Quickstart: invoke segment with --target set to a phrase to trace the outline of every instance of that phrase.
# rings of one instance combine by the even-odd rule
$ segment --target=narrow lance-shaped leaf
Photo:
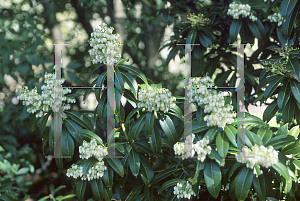
[[[138,174],[139,174],[140,166],[140,161],[138,153],[133,150],[132,149],[129,155],[128,160],[128,162],[132,173],[136,178]]]
[[[209,192],[213,197],[217,197],[219,194],[221,187],[221,181],[222,177],[221,175],[221,171],[218,165],[215,161],[211,160],[209,160],[206,164],[204,171],[204,178],[207,188]]]
[[[257,39],[258,37],[258,40],[263,40],[265,38],[266,32],[265,34],[265,29],[262,23],[258,18],[256,21],[248,20],[248,25],[253,34]]]
[[[287,17],[292,11],[297,2],[297,0],[283,0],[281,4],[281,13],[283,17]]]
[[[269,107],[268,105],[263,114],[263,120],[269,122],[275,115],[279,108],[278,109],[277,101],[273,101],[271,105],[270,103]]]
[[[76,194],[79,201],[82,201],[86,190],[86,186],[87,182],[86,180],[81,180],[77,182],[76,187]]]
[[[290,86],[289,82],[285,84],[281,87],[281,88],[278,94],[278,96],[277,103],[279,108],[281,109],[285,106],[289,99],[290,98],[291,90],[289,87]]]
[[[266,200],[266,186],[265,179],[263,174],[259,175],[258,177],[256,176],[253,177],[253,185],[255,190],[257,194],[261,201],[262,200]]]
[[[236,148],[237,146],[236,138],[237,130],[234,126],[230,125],[226,125],[224,129],[224,131],[227,136],[227,137]]]
[[[64,130],[63,128],[62,135],[62,152],[63,156],[68,156],[71,158],[66,158],[67,161],[71,161],[73,157],[74,153],[74,141],[71,135],[67,132],[66,127]]]
[[[218,152],[219,153],[221,157],[226,157],[229,147],[229,141],[225,133],[226,132],[221,132],[217,135],[216,139],[216,143]]]
[[[253,176],[253,170],[248,168],[244,167],[241,171],[237,177],[237,179],[235,187],[235,193],[238,200],[245,200],[249,192],[250,188],[252,184]]]
[[[229,32],[230,36],[232,42],[235,42],[236,39],[238,34],[240,31],[242,24],[242,20],[240,19],[238,20],[234,19],[231,24]]]

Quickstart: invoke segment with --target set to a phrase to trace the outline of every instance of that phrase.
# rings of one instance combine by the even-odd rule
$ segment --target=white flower
[[[190,199],[192,195],[196,196],[195,192],[192,190],[192,186],[190,185],[188,181],[187,182],[186,184],[182,183],[177,183],[177,186],[174,187],[174,191],[173,192],[175,196],[176,194],[178,199],[181,198],[186,198]]]
[[[153,89],[148,84],[146,89],[140,89],[138,95],[138,99],[140,102],[138,103],[138,107],[141,108],[146,108],[150,111],[160,111],[158,110],[165,112],[172,108],[176,106],[176,105],[172,102],[176,100],[176,98],[171,96],[169,90],[164,88],[162,89]]]

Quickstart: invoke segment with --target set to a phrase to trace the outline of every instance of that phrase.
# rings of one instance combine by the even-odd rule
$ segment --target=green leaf
[[[237,147],[237,143],[236,138],[237,130],[234,126],[230,125],[227,124],[224,129],[224,131],[227,136],[227,137],[235,147]]]
[[[283,80],[284,77],[282,75],[282,77],[276,80],[272,80],[269,84],[269,85],[266,89],[264,93],[264,98],[266,101],[268,97],[269,98],[277,88],[279,83]]]
[[[266,125],[263,120],[260,119],[260,118],[253,115],[250,115],[246,113],[246,117],[238,120],[237,122],[238,124],[253,125],[259,125],[264,126]]]
[[[262,88],[267,84],[275,80],[281,79],[283,77],[280,75],[270,75],[272,76],[268,76],[268,77],[261,80],[257,88],[257,89],[261,89]]]
[[[197,133],[204,131],[208,129],[206,121],[205,123],[197,124],[193,124],[192,127],[192,133],[196,134]]]
[[[185,180],[176,178],[176,179],[169,180],[167,181],[163,184],[162,185],[159,191],[160,193],[164,191],[166,189],[171,188],[169,187],[177,185],[177,183],[186,183],[186,182]]]
[[[263,114],[263,120],[269,122],[275,115],[279,108],[278,109],[277,101],[273,101],[272,104],[268,105]]]
[[[237,177],[237,179],[235,187],[235,193],[238,200],[245,200],[248,194],[252,183],[253,177],[253,170],[248,168],[244,167],[241,171]]]
[[[102,139],[97,135],[91,131],[84,129],[83,129],[76,131],[75,135],[76,134],[80,135],[90,138],[88,139],[92,139],[94,138],[98,144],[102,145],[103,147],[104,145]]]
[[[291,101],[294,99],[290,99],[284,108],[283,107],[282,114],[282,118],[284,122],[292,122],[292,121],[294,117],[296,103],[295,105],[294,102]]]
[[[201,43],[204,47],[208,47],[212,45],[212,41],[211,40],[204,32],[200,32],[199,35],[199,39]]]
[[[120,108],[122,103],[121,102],[121,95],[118,89],[116,87],[115,89],[115,100],[114,105],[115,103],[115,108],[114,112],[116,116],[120,113]]]
[[[105,71],[105,72],[101,74],[98,78],[96,83],[96,87],[102,87],[103,84],[105,79],[106,79],[107,73],[107,71]],[[104,89],[96,88],[95,91],[95,96],[98,102],[100,102],[100,92]]]
[[[139,70],[136,68],[132,66],[122,64],[121,63],[120,68],[122,68],[126,70],[130,71],[135,75],[141,78],[144,82],[144,83],[148,83],[146,76]]]
[[[194,44],[195,42],[196,37],[197,33],[195,29],[192,29],[188,34],[186,42],[186,44]]]
[[[80,119],[81,118],[74,114],[74,110],[73,112],[65,111],[64,111],[65,114],[78,124],[83,127],[87,129],[91,129],[87,123]],[[90,130],[93,131],[93,130],[94,129]]]
[[[282,109],[287,103],[290,97],[291,91],[289,87],[289,81],[288,83],[281,87],[280,92],[279,90],[277,102],[279,108]]]
[[[76,141],[77,143],[81,145],[82,144],[85,139],[86,141],[86,137],[84,137],[78,134],[75,134],[77,130],[81,130],[82,128],[76,123],[72,120],[70,119],[66,119],[65,125],[66,125],[68,131]]]
[[[258,177],[256,176],[253,177],[253,184],[255,191],[257,194],[260,200],[266,200],[266,184],[265,179],[263,174],[259,175]]]
[[[288,123],[286,123],[286,124],[279,127],[276,135],[286,135],[288,132]]]
[[[272,136],[272,131],[264,127],[261,127],[257,132],[258,136],[259,136],[263,143],[264,144],[270,140]]]
[[[297,2],[297,0],[283,0],[281,4],[281,13],[282,17],[287,18],[285,17],[289,16]]]
[[[265,38],[266,32],[265,34],[265,29],[262,23],[258,18],[256,21],[248,20],[248,25],[253,34],[257,39],[258,37],[258,40],[263,40]]]
[[[131,201],[135,200],[138,195],[139,195],[142,190],[143,186],[144,187],[143,183],[142,185],[135,186],[130,192],[127,197],[126,200],[127,201]]]
[[[295,138],[289,135],[278,135],[280,136],[276,136],[270,139],[264,146],[266,147],[270,145],[276,150],[292,142],[294,142]]]
[[[247,146],[251,148],[254,144],[251,142],[252,138],[251,140],[247,137],[250,135],[245,135],[244,130],[245,129],[238,129],[237,134],[240,139],[243,139],[243,141]]]
[[[292,162],[297,169],[300,170],[300,161],[298,159],[294,159]]]
[[[113,186],[113,178],[114,172],[111,167],[108,167],[104,172],[103,176],[103,180],[106,186],[110,188],[111,187]]]
[[[78,62],[74,60],[73,60],[65,67],[68,69],[76,69],[82,66],[83,65]]]
[[[96,112],[98,115],[101,121],[104,121],[106,119],[106,115],[107,95],[106,93],[102,93],[100,100],[100,101],[97,106],[96,111]],[[96,119],[96,116],[95,117]]]
[[[299,102],[300,104],[300,83],[295,81],[296,80],[292,80],[291,85],[291,89],[294,96],[298,103]]]
[[[118,68],[115,68],[115,87],[121,92],[119,93],[124,93],[125,91],[124,86],[124,82],[121,74]]]
[[[162,145],[161,136],[158,128],[157,125],[154,128],[154,129],[153,133],[149,139],[150,143],[150,147],[153,153],[153,154],[158,155],[161,153],[161,147]]]
[[[231,42],[235,42],[238,34],[239,34],[242,24],[242,20],[240,19],[236,20],[238,19],[234,19],[231,24],[230,28],[229,33],[231,40]]]
[[[136,178],[138,174],[139,174],[140,166],[140,161],[138,153],[133,150],[131,150],[129,155],[128,158],[128,162],[132,173]]]
[[[154,128],[154,114],[152,112],[148,112],[145,119],[145,129],[148,136],[151,136]]]
[[[136,139],[138,135],[141,131],[145,123],[144,118],[145,120],[145,114],[144,114],[140,116],[137,120],[135,124],[129,132],[128,135],[130,141],[135,140],[136,140]]]
[[[52,112],[49,112],[44,116],[42,118],[40,126],[39,124],[40,132],[42,135],[46,126],[46,124],[50,115]]]
[[[119,159],[115,158],[107,158],[107,161],[109,164],[114,170],[115,171],[122,177],[124,174],[124,169],[122,164]]]
[[[132,92],[126,89],[125,88],[125,93],[123,95],[131,105],[135,108],[137,107],[138,100],[137,102],[137,100],[132,93]]]
[[[290,135],[296,138],[298,137],[299,133],[299,124],[298,126],[294,126],[288,133],[288,135]]]
[[[177,135],[177,133],[174,125],[172,120],[171,120],[169,116],[164,116],[163,119],[159,120],[160,125],[162,129],[166,135],[168,139],[172,145],[176,143]]]
[[[218,165],[215,161],[211,160],[207,161],[205,166],[204,173],[204,178],[206,186],[209,192],[213,197],[217,197],[219,194],[221,187],[221,181],[222,177],[221,175],[221,171]]]
[[[138,85],[136,81],[130,74],[125,72],[121,72],[122,77],[125,82],[127,83],[130,88],[131,91],[136,98],[137,96]]]
[[[72,137],[69,133],[69,131],[68,133],[65,127],[62,131],[62,152],[63,156],[70,156],[70,158],[66,158],[67,161],[71,161],[73,157],[74,153],[74,141]]]
[[[289,146],[284,147],[282,151],[280,152],[285,155],[294,154],[299,154],[300,150],[300,142],[298,141],[299,142],[294,142],[294,143],[287,145]]]
[[[218,152],[220,155],[220,156],[225,158],[228,152],[229,146],[229,141],[225,133],[226,132],[221,131],[217,136],[216,139],[216,144]]]
[[[245,135],[248,140],[249,138],[249,140],[253,146],[254,144],[255,146],[256,142],[255,137],[253,137],[257,135],[256,134],[252,132],[247,129],[245,129]]]
[[[139,109],[140,108],[135,108],[132,110],[131,111],[127,116],[125,121],[125,125],[127,126],[132,117],[136,114]]]
[[[32,124],[31,129],[31,131],[34,131],[37,123],[38,123],[40,119],[38,118],[36,118]]]
[[[297,59],[298,58],[291,58],[293,59],[289,59],[287,65],[286,63],[286,68],[291,71],[290,73],[291,75],[299,80],[300,80],[300,65]]]
[[[282,176],[287,180],[291,179],[290,178],[287,168],[285,165],[278,161],[277,164],[273,164],[272,167],[273,168]]]
[[[76,195],[78,200],[81,201],[82,201],[85,193],[86,189],[87,180],[79,180],[78,182],[77,180],[76,189]]]
[[[88,174],[88,172],[93,165],[98,161],[97,159],[93,157],[94,158],[90,158],[85,160],[84,159],[83,166],[82,170],[83,174]]]
[[[103,188],[102,184],[103,185],[101,180],[99,179],[94,179],[90,181],[92,190],[94,197],[98,200],[102,200],[104,199],[102,195],[103,195],[101,191],[101,185],[102,187]]]
[[[179,171],[176,169],[173,168],[164,170],[163,171],[159,173],[154,176],[151,182],[153,184],[155,184],[160,181],[171,175],[176,171]]]
[[[295,9],[293,9],[292,13],[288,15],[287,19],[283,22],[282,26],[283,34],[288,38],[290,38],[291,33],[295,22],[296,21],[299,10],[299,3],[298,6],[295,7]]]
[[[218,128],[217,127],[213,127],[209,129],[206,133],[204,137],[208,137],[207,136],[209,137],[209,142],[212,142],[216,134],[218,134]]]
[[[147,161],[149,160],[144,159],[144,157],[140,157],[140,159],[142,166],[141,164],[140,174],[143,179],[145,183],[145,185],[148,185],[150,183],[154,176],[154,174],[151,164]]]

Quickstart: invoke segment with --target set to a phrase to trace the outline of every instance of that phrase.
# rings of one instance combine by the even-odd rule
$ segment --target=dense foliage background
[[[94,196],[98,199],[90,185],[86,185],[86,190],[80,192],[72,179],[65,177],[66,169],[78,160],[78,148],[80,144],[72,132],[83,129],[94,133],[105,141],[106,124],[105,119],[105,92],[97,90],[76,89],[77,102],[72,107],[64,126],[73,143],[73,150],[65,150],[73,153],[74,157],[70,161],[64,160],[58,161],[46,156],[54,154],[51,142],[53,118],[36,119],[34,115],[27,113],[27,107],[16,100],[15,89],[26,85],[31,89],[36,86],[40,92],[44,73],[54,72],[53,54],[54,48],[50,44],[56,42],[70,42],[72,45],[64,46],[62,54],[64,86],[100,86],[105,80],[106,65],[91,65],[88,40],[94,28],[103,21],[115,28],[115,34],[119,32],[123,58],[128,60],[116,67],[124,79],[118,89],[120,95],[116,102],[121,115],[116,117],[116,127],[119,128],[124,122],[125,130],[120,129],[118,139],[120,155],[126,157],[118,162],[118,169],[108,160],[108,170],[100,185],[110,198],[126,200],[132,191],[141,199],[147,195],[150,200],[173,199],[173,187],[179,179],[194,178],[202,188],[194,191],[205,200],[216,198],[226,200],[245,200],[285,199],[294,200],[299,199],[298,181],[297,172],[300,168],[299,159],[299,143],[298,139],[300,119],[300,88],[299,41],[300,37],[299,22],[299,12],[300,2],[296,0],[277,0],[264,2],[260,0],[234,1],[238,3],[249,4],[253,15],[257,17],[257,22],[246,18],[234,19],[226,13],[232,1],[167,1],[163,0],[119,1],[95,1],[91,0],[49,1],[13,0],[15,1],[1,1],[0,8],[2,15],[0,19],[0,86],[1,152],[0,156],[1,182],[0,191],[2,199],[37,199],[50,194],[61,195],[77,194],[77,200],[86,200]],[[154,118],[154,114],[135,109],[137,84],[147,83],[160,83],[176,96],[184,96],[184,86],[182,70],[176,74],[170,72],[174,64],[167,66],[178,54],[181,59],[185,55],[184,46],[175,44],[201,44],[192,46],[192,77],[211,76],[217,86],[236,86],[237,51],[234,42],[255,44],[253,48],[248,44],[244,53],[245,68],[245,106],[254,105],[259,102],[268,104],[262,119],[249,115],[246,119],[247,138],[246,144],[249,148],[255,144],[271,145],[280,152],[279,157],[280,165],[267,170],[256,179],[243,165],[227,157],[235,153],[236,147],[230,133],[236,133],[235,124],[229,125],[224,130],[205,127],[201,106],[193,115],[193,132],[201,139],[205,136],[210,136],[210,142],[217,151],[203,163],[192,161],[182,161],[174,157],[173,145],[183,137],[183,100],[178,98],[178,108],[170,113],[155,117],[154,125],[146,125],[146,119]],[[216,171],[210,175],[217,181],[222,181],[222,185],[210,184],[206,178],[208,164]],[[268,16],[274,13],[281,13],[284,20],[281,26],[268,20]],[[99,101],[92,109],[86,109],[83,99],[87,101],[90,93]],[[247,177],[247,186],[238,193],[232,190],[234,185],[240,182]],[[133,143],[125,137],[124,133],[130,131],[138,140]],[[267,124],[275,115],[280,128],[271,127]],[[230,102],[236,110],[236,94],[233,88],[230,92],[232,98]],[[122,91],[128,102],[123,106],[120,102]],[[226,142],[225,150],[220,151],[219,145],[220,138],[222,143]],[[139,170],[129,160],[139,160]],[[55,188],[66,184],[66,188],[59,189],[55,194]],[[165,58],[162,53],[166,48],[170,50]],[[128,80],[123,77],[130,74],[133,78]],[[166,130],[165,125],[171,126],[171,130]],[[147,130],[154,127],[158,130]]]

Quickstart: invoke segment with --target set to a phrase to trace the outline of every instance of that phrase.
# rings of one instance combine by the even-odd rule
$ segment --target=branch
[[[77,18],[79,23],[80,22],[83,27],[88,35],[90,38],[90,36],[93,31],[93,29],[89,21],[89,19],[86,13],[86,9],[85,9],[82,7],[77,6],[78,4],[78,0],[71,0],[71,3],[74,8],[75,8],[78,18]]]

